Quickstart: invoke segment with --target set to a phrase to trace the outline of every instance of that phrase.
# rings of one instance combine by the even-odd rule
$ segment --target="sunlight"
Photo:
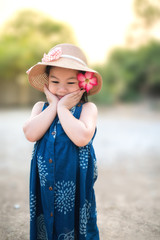
[[[62,0],[56,1],[45,0],[45,5],[43,1],[39,2],[38,0],[16,1],[7,0],[1,4],[0,12],[0,16],[1,23],[5,20],[11,17],[14,12],[23,8],[31,8],[42,11],[52,17],[60,21],[64,21],[70,25],[73,29],[79,45],[83,48],[87,55],[90,63],[103,62],[107,55],[107,53],[110,49],[112,47],[116,45],[123,45],[125,42],[125,33],[129,24],[133,21],[132,4],[133,0],[128,0],[118,1],[116,0],[108,1],[99,0],[98,2],[89,0],[87,1],[83,0],[79,1],[71,0],[66,1]]]

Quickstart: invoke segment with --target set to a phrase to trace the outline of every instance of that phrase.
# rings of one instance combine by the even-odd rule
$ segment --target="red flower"
[[[96,86],[98,84],[97,79],[98,78],[94,77],[94,73],[92,72],[86,72],[85,74],[79,73],[77,76],[77,78],[79,82],[79,87],[84,89],[88,92],[87,93],[94,87],[92,86]]]

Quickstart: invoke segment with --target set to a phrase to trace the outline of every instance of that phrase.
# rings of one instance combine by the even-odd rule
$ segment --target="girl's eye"
[[[75,84],[75,82],[68,82],[68,84]]]
[[[51,81],[54,83],[58,83],[58,81]]]

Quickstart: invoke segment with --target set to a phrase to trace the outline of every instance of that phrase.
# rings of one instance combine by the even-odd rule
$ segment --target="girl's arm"
[[[68,136],[74,143],[76,145],[80,147],[85,146],[92,138],[94,134],[96,126],[97,114],[97,108],[94,103],[89,102],[84,104],[82,110],[81,114],[80,119],[76,119],[71,113],[69,110],[71,108],[70,103],[73,107],[73,101],[72,94],[68,94],[68,99],[64,99],[66,98],[66,96],[59,101],[58,106],[58,110],[57,110],[60,121],[63,128],[65,132]]]
[[[42,110],[44,103],[45,102],[39,102],[34,105],[30,118],[26,121],[23,127],[23,130],[26,137],[29,141],[33,142],[37,141],[43,136],[50,126],[54,119],[57,113],[57,108],[58,98],[49,92],[49,91],[45,86],[44,91],[45,93],[49,103],[49,105],[43,112]]]

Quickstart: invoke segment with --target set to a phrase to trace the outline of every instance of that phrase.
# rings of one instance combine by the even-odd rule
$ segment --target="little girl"
[[[93,187],[97,177],[96,158],[92,144],[96,131],[97,107],[92,103],[87,101],[87,95],[93,95],[100,91],[102,84],[102,79],[100,74],[88,67],[84,53],[77,47],[70,44],[60,44],[51,49],[48,54],[44,54],[42,61],[35,65],[27,71],[30,84],[37,89],[44,92],[48,102],[37,102],[32,109],[31,117],[26,122],[23,128],[26,138],[30,141],[35,143],[31,164],[30,181],[30,240],[99,240],[99,233],[97,225],[97,217],[95,195]]]

